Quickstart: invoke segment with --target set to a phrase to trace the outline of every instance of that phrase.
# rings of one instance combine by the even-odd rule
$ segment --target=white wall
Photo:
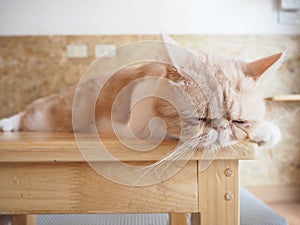
[[[159,33],[184,34],[300,34],[300,25],[283,25],[278,23],[278,0],[0,0],[0,35],[43,35],[66,34],[155,34]]]

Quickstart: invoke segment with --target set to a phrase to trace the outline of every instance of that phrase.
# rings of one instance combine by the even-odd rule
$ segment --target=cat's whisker
[[[178,155],[170,160],[166,161],[166,166],[161,172],[160,170],[161,175],[159,176],[160,178],[169,167],[171,165],[175,162],[180,161],[180,162],[185,164],[189,161],[186,158],[186,157],[191,158],[195,152],[193,148],[188,148],[190,149],[187,149],[183,151],[182,151],[181,155]],[[184,154],[185,156],[184,160],[180,160],[179,157]],[[187,156],[187,153],[191,153],[189,154]]]
[[[235,144],[242,150],[247,157],[251,157],[251,156],[246,146],[244,145],[246,144],[240,143]]]
[[[230,151],[236,159],[237,157],[238,159],[238,154],[236,150],[233,146],[229,145],[231,146],[228,146]]]
[[[210,147],[205,147],[203,150],[203,155],[200,162],[200,171],[203,171],[208,168],[215,159],[218,153],[221,148],[217,146],[214,146]]]
[[[190,146],[184,146],[184,148],[179,148],[181,147],[180,145],[178,149],[175,149],[173,152],[163,159],[153,164],[134,171],[132,172],[135,173],[140,172],[144,170],[146,171],[136,180],[135,184],[137,184],[147,175],[152,172],[155,172],[156,169],[156,171],[163,166],[165,166],[166,167],[159,171],[160,173],[157,178],[161,178],[161,177],[169,167],[171,165],[176,161],[180,161],[177,159],[183,155],[184,155],[184,159],[181,160],[181,162],[185,164],[192,156],[195,152],[195,147],[194,149],[193,144],[190,144]],[[187,155],[186,153],[191,153]],[[186,145],[190,143],[185,144]]]
[[[278,102],[275,103],[279,104],[285,108],[286,110],[291,111],[292,111],[291,107],[289,107],[286,103],[278,101]]]
[[[236,144],[242,151],[246,151],[247,149],[245,145],[240,142],[236,143]]]
[[[193,136],[188,135],[190,136],[182,136],[180,137],[185,139],[183,140],[192,141],[196,141],[194,140],[198,141],[202,141],[207,139],[209,135],[208,134],[202,135],[199,137],[199,135],[197,134]]]
[[[184,151],[189,149],[188,146],[184,146],[182,145],[178,147],[171,153],[164,158],[159,161],[158,161],[155,163],[148,166],[144,167],[140,169],[135,170],[134,172],[138,172],[142,170],[151,168],[155,166],[158,166],[159,164],[167,161],[181,155]],[[186,143],[184,145],[187,145],[187,141]]]
[[[234,152],[234,150],[232,146],[230,145],[228,146],[227,147],[227,148],[230,152],[231,153],[233,154]]]
[[[287,117],[293,116],[297,116],[295,115],[300,111],[300,107],[299,106],[296,110],[288,112],[288,114],[286,115],[284,115],[280,117],[273,120],[271,121],[274,122],[275,122],[275,123],[282,120],[283,119]]]

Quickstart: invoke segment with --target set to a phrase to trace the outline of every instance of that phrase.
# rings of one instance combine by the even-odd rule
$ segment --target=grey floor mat
[[[37,225],[167,225],[169,221],[168,214],[163,213],[161,214],[97,214],[69,215],[37,215]],[[240,207],[241,210],[240,215],[241,221],[240,225],[288,225],[287,220],[282,217],[267,205],[245,189],[241,189],[240,195],[241,199]]]
[[[253,194],[246,190],[242,188],[241,187],[240,196],[240,221],[241,225],[288,225],[288,221],[284,218],[282,217],[276,212],[266,204],[259,199],[254,196]]]
[[[168,225],[169,221],[168,214],[162,214],[99,214],[91,215],[93,214],[73,215],[37,215],[37,225]]]

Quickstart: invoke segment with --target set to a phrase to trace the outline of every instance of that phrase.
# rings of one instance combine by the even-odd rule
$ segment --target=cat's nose
[[[221,132],[221,131],[226,129],[228,125],[228,121],[224,119],[216,119],[212,121],[212,125],[213,129],[215,129],[218,133]]]
[[[225,127],[227,126],[217,126],[213,127],[218,133],[227,128]]]

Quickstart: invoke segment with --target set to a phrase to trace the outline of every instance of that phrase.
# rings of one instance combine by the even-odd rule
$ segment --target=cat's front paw
[[[18,131],[20,128],[21,115],[19,114],[17,114],[11,117],[0,120],[0,133],[1,131],[5,132],[9,132]]]
[[[251,135],[251,141],[253,141],[259,144],[260,146],[271,147],[275,146],[281,139],[281,132],[279,128],[274,124],[269,122],[264,121],[259,124],[255,130]]]

